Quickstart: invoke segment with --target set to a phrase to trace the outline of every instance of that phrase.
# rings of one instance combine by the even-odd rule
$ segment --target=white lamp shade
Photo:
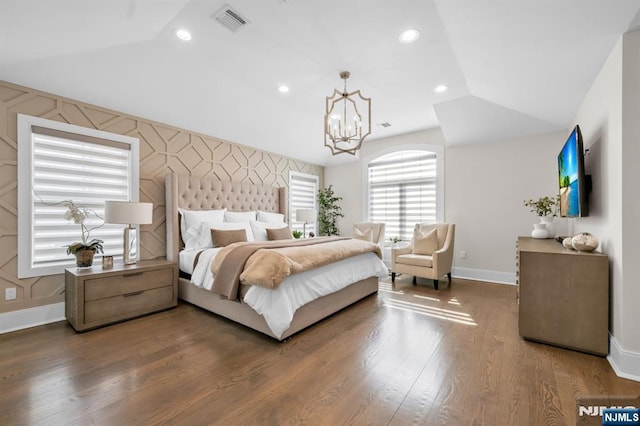
[[[318,212],[314,209],[296,209],[296,221],[303,222],[307,223],[316,221],[317,213]]]
[[[152,213],[153,203],[118,201],[105,201],[105,222],[117,224],[148,224],[152,223],[153,211]]]

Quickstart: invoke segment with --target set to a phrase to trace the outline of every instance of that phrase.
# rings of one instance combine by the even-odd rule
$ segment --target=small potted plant
[[[303,233],[302,231],[298,230],[293,230],[292,232],[292,236],[296,239],[298,239],[302,237]]]
[[[81,241],[67,245],[67,253],[76,256],[76,265],[79,267],[88,267],[92,266],[93,258],[96,252],[103,253],[103,241],[98,239],[90,239],[90,231],[102,227],[105,223],[94,211],[83,207],[78,207],[71,201],[65,201],[61,204],[67,207],[64,218],[73,222],[81,225]],[[103,221],[98,226],[89,227],[85,224],[85,220],[92,214]]]
[[[559,194],[555,197],[551,197],[547,196],[541,197],[537,200],[530,199],[523,202],[524,206],[530,208],[530,211],[535,213],[540,219],[540,224],[534,224],[534,231],[532,231],[532,237],[537,238],[551,238],[555,236],[555,227],[553,223],[553,218],[557,216],[560,199]]]

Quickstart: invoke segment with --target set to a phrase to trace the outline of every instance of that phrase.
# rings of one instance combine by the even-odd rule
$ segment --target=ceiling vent
[[[383,123],[379,123],[378,126],[385,128],[391,127],[391,124],[388,122],[381,122]]]
[[[220,23],[227,28],[233,32],[236,32],[251,22],[242,16],[239,12],[233,9],[230,5],[226,4],[211,17],[214,18]]]

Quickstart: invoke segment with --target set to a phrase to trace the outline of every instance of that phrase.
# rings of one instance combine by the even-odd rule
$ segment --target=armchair
[[[384,246],[385,234],[385,227],[386,227],[384,222],[357,222],[359,223],[354,223],[353,238],[369,240],[377,244],[382,248]]]
[[[391,271],[392,283],[394,283],[396,275],[403,273],[413,275],[413,284],[416,284],[416,276],[432,279],[434,283],[434,288],[438,291],[439,278],[446,274],[451,283],[451,272],[453,256],[455,229],[455,225],[447,223],[439,223],[435,224],[417,224],[414,229],[414,236],[417,231],[427,233],[434,229],[436,230],[437,238],[437,249],[430,255],[426,254],[414,253],[414,241],[409,247],[396,248],[392,248],[391,253]]]

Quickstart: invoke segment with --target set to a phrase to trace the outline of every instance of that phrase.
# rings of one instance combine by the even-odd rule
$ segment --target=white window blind
[[[368,164],[369,200],[369,220],[373,222],[386,222],[386,235],[390,237],[398,236],[404,241],[410,241],[415,224],[423,222],[436,222],[436,183],[437,171],[436,154],[428,151],[410,151],[401,151],[379,157]]]
[[[137,166],[138,162],[137,139],[56,123],[41,123],[41,119],[22,116],[24,129],[19,130],[29,134],[19,141],[30,146],[22,146],[19,153],[19,256],[19,278],[63,273],[66,267],[75,265],[74,257],[66,253],[66,245],[81,241],[81,226],[64,218],[67,207],[61,203],[70,200],[77,206],[88,210],[90,214],[84,223],[91,229],[89,239],[99,239],[104,241],[104,255],[122,256],[122,225],[104,224],[104,200],[137,200],[138,188]],[[34,125],[34,120],[45,125]]]
[[[296,221],[296,209],[315,209],[317,212],[317,195],[319,183],[318,176],[295,172],[290,172],[289,177],[289,214],[290,230],[296,230],[303,231],[304,223]],[[306,233],[313,232],[317,234],[316,222],[306,224]]]

